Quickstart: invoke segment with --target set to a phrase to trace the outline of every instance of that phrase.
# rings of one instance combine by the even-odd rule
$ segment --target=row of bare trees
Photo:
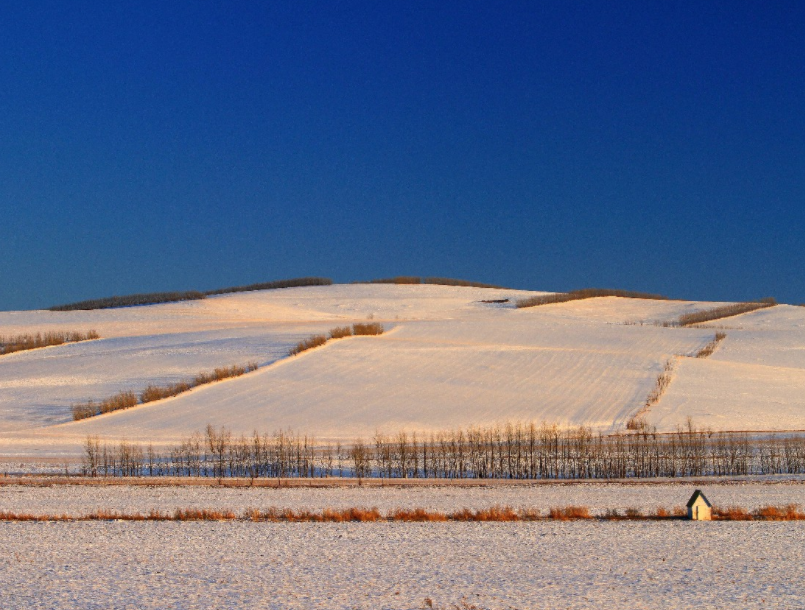
[[[531,423],[461,429],[424,435],[402,432],[391,436],[378,433],[369,443],[359,439],[350,445],[317,444],[313,437],[287,431],[236,437],[228,429],[209,426],[203,434],[197,432],[176,446],[166,450],[130,443],[109,444],[94,436],[86,439],[83,472],[89,476],[160,476],[273,478],[334,476],[395,478],[574,479],[595,479],[741,475],[805,474],[805,436],[793,434],[714,433],[689,426],[667,435],[642,430],[636,433],[608,435],[594,434],[587,428],[561,429],[555,425]]]

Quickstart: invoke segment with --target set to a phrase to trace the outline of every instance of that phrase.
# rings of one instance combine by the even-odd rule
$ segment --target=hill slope
[[[328,440],[370,439],[376,432],[425,431],[517,420],[551,421],[564,425],[587,425],[603,432],[619,431],[641,409],[669,359],[675,363],[671,384],[663,397],[644,414],[647,422],[671,431],[691,416],[697,425],[723,429],[805,429],[805,308],[780,306],[692,328],[667,328],[656,324],[714,304],[605,297],[518,310],[509,303],[483,303],[537,294],[511,290],[423,285],[337,285],[223,295],[198,301],[111,310],[71,312],[0,312],[0,335],[60,329],[99,331],[101,340],[0,356],[0,453],[8,455],[76,452],[87,434],[160,443],[175,442],[209,423],[230,427],[236,434],[290,428]],[[177,397],[77,422],[71,422],[70,405],[79,400],[101,399],[123,389],[141,390],[149,383],[176,382],[213,367],[257,361],[262,369],[242,377],[200,387]],[[304,337],[342,324],[369,319],[383,323],[387,331],[383,336],[342,339],[292,358],[285,357],[289,348]],[[713,338],[717,328],[728,336],[709,359],[690,358]]]

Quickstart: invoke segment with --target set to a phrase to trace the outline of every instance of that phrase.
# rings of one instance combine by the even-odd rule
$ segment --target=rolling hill
[[[716,303],[605,297],[517,309],[514,300],[540,293],[501,289],[427,285],[353,284],[256,291],[212,296],[202,300],[105,310],[0,312],[0,336],[61,330],[97,330],[101,339],[0,355],[0,456],[52,456],[76,454],[87,435],[171,444],[208,425],[225,426],[237,434],[290,428],[326,441],[345,441],[404,430],[421,432],[510,421],[545,421],[609,432],[623,431],[636,413],[660,431],[673,431],[691,416],[697,425],[720,430],[805,430],[805,308],[781,305],[692,327],[663,327],[683,314],[715,307]],[[178,396],[74,422],[69,409],[74,402],[102,399],[122,390],[140,391],[150,384],[176,383],[212,368],[255,361],[261,368],[244,376],[199,387]],[[384,324],[383,336],[343,338],[290,358],[286,354],[299,340],[341,325],[370,320]],[[669,360],[673,363],[669,386],[656,404],[644,406]],[[693,357],[721,331],[727,336],[707,359]]]

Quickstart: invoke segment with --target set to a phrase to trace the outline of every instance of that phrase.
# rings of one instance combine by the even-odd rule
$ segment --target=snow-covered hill
[[[691,415],[696,425],[731,430],[805,429],[805,307],[780,306],[721,320],[696,328],[668,328],[657,324],[715,304],[693,302],[598,298],[517,310],[510,301],[537,293],[510,290],[426,285],[391,285],[377,284],[295,288],[224,295],[197,301],[97,311],[57,312],[0,312],[0,336],[52,330],[97,330],[102,339],[0,356],[0,455],[42,455],[76,451],[88,434],[159,443],[174,442],[209,424],[227,426],[237,434],[291,428],[323,440],[369,439],[377,432],[426,431],[510,421],[544,421],[567,425],[584,424],[605,432],[620,430],[640,410],[669,358],[676,363],[670,388],[645,417],[661,430],[673,430]],[[80,400],[103,399],[118,391],[183,380],[207,369],[256,361],[262,368],[245,376],[200,387],[177,397],[77,422],[71,422],[70,405]],[[343,339],[287,359],[288,349],[302,338],[348,323],[370,320],[383,323],[387,332],[381,336]],[[704,360],[690,357],[712,339],[717,329],[728,335],[713,355]],[[508,303],[483,303],[508,298]]]

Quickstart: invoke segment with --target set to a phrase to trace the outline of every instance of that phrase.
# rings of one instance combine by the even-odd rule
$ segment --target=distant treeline
[[[502,289],[501,286],[479,282],[451,278],[433,277],[405,276],[398,276],[390,278],[383,278],[352,282],[358,284],[426,284],[486,288]]]
[[[0,336],[0,355],[2,355],[45,347],[61,345],[67,343],[98,339],[99,335],[96,331],[92,330],[87,332],[65,331],[51,331],[43,333],[29,334],[25,334],[13,336]]]
[[[231,293],[262,290],[291,288],[292,287],[317,286],[325,286],[332,285],[332,280],[328,278],[316,277],[304,277],[298,278],[282,280],[231,287],[207,291],[203,294],[210,296]]]
[[[562,293],[557,293],[524,298],[516,301],[516,307],[523,308],[566,302],[597,297],[607,297],[611,296],[627,298],[659,300],[670,300],[669,298],[661,295],[620,290],[591,288]],[[754,301],[720,306],[701,311],[681,315],[677,320],[665,322],[660,325],[668,327],[679,327],[688,326],[737,315],[777,305],[777,301],[773,298],[769,297]]]
[[[187,291],[183,292],[173,292],[145,293],[122,296],[116,296],[82,301],[68,304],[53,306],[48,309],[52,311],[92,310],[154,304],[202,299],[206,297],[203,292],[196,291]]]
[[[616,297],[657,300],[669,300],[669,298],[662,295],[613,289],[589,288],[562,293],[558,293],[529,297],[515,301],[518,308],[524,308],[556,303],[560,303],[597,297]]]
[[[203,292],[199,291],[147,293],[122,296],[115,296],[50,307],[49,311],[92,310],[164,303],[203,299],[207,296],[246,291],[276,289],[304,286],[331,285],[333,281],[327,278],[305,277],[217,289]]]
[[[402,432],[389,436],[378,433],[369,443],[358,439],[350,445],[317,444],[313,437],[286,431],[235,437],[227,429],[208,426],[204,434],[196,433],[172,449],[162,450],[133,443],[108,444],[95,437],[86,438],[83,471],[86,475],[123,476],[270,477],[326,477],[335,476],[395,478],[498,479],[596,479],[742,475],[805,474],[805,437],[798,435],[750,435],[746,433],[715,433],[690,426],[668,435],[643,431],[631,434],[595,435],[585,427],[563,430],[554,425],[532,423],[463,429],[426,435]]]
[[[678,320],[676,325],[681,326],[688,326],[742,314],[761,309],[775,306],[778,302],[773,298],[769,297],[750,302],[737,303],[682,315]]]

